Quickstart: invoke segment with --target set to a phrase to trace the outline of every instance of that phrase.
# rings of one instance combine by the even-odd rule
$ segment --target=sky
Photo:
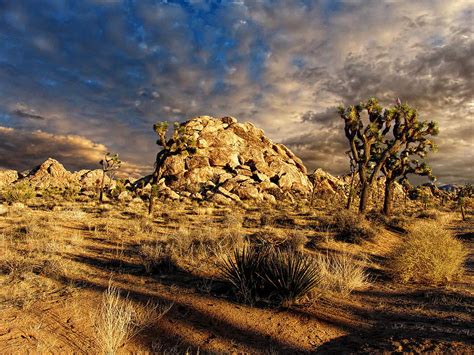
[[[375,96],[385,105],[393,105],[397,98],[417,108],[422,119],[439,121],[441,132],[436,141],[440,149],[428,159],[440,183],[463,183],[473,180],[474,152],[474,107],[473,82],[474,64],[473,15],[474,3],[470,0],[309,0],[280,1],[260,0],[210,1],[100,0],[0,0],[0,168],[23,170],[31,168],[49,157],[56,158],[71,170],[98,168],[98,162],[106,151],[117,152],[125,162],[123,170],[132,175],[151,173],[158,148],[152,126],[157,121],[185,121],[198,115],[233,116],[242,122],[249,121],[262,128],[272,140],[289,146],[305,163],[309,170],[320,168],[337,175],[348,171],[347,146],[342,120],[336,113],[336,106],[353,104]]]

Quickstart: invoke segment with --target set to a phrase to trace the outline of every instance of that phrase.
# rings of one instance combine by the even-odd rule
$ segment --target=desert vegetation
[[[110,354],[126,352],[188,353],[213,352],[285,353],[371,351],[470,351],[469,334],[472,276],[472,190],[469,185],[448,193],[431,184],[413,187],[406,178],[410,174],[433,176],[430,167],[412,157],[423,157],[434,145],[428,137],[437,133],[436,124],[419,121],[416,110],[400,103],[384,111],[373,98],[362,105],[340,109],[351,148],[348,155],[351,170],[346,177],[335,177],[318,169],[308,176],[304,167],[286,147],[273,143],[252,125],[239,123],[233,118],[213,119],[205,117],[176,126],[168,139],[166,122],[153,126],[163,149],[158,154],[153,174],[137,180],[116,179],[114,173],[121,165],[117,155],[105,155],[99,171],[71,173],[51,158],[15,182],[0,186],[0,272],[1,346],[8,354],[21,348],[29,352],[98,352]],[[266,153],[261,159],[251,145],[237,152],[224,141],[254,142]],[[208,147],[213,138],[217,147],[230,150],[222,156]],[[363,126],[362,109],[368,112],[369,125]],[[387,138],[391,129],[399,132],[398,138]]]

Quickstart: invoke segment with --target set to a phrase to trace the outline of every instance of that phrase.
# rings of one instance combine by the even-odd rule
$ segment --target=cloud
[[[80,136],[119,152],[124,159],[149,171],[158,148],[151,127],[156,120],[183,121],[197,115],[234,116],[243,121],[250,121],[263,128],[273,140],[287,143],[301,156],[310,168],[322,167],[333,173],[343,173],[346,168],[345,143],[339,118],[334,108],[376,96],[387,106],[398,97],[418,108],[422,118],[439,120],[441,129],[439,154],[433,155],[435,174],[450,182],[465,181],[473,178],[466,162],[472,163],[472,155],[467,155],[464,162],[457,158],[474,147],[470,132],[474,110],[472,82],[474,70],[474,46],[472,32],[472,2],[465,0],[453,2],[439,0],[361,1],[338,0],[304,1],[228,1],[218,5],[200,2],[181,3],[148,1],[85,0],[73,3],[44,0],[39,7],[36,0],[0,3],[0,123],[22,132],[40,130],[56,136]],[[463,149],[457,146],[457,140],[463,140]],[[19,165],[23,158],[17,154]]]
[[[99,162],[108,151],[104,145],[95,143],[86,138],[75,135],[56,135],[40,131],[24,131],[0,126],[0,168],[10,169],[27,170],[40,164],[49,157],[53,158],[59,161],[68,169],[72,171],[84,169],[95,169],[99,168]],[[122,172],[127,174],[136,175],[142,172],[144,167],[124,162]]]

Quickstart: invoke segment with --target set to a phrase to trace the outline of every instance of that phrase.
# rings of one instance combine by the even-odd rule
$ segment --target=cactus
[[[169,126],[169,122],[158,122],[152,126],[158,136],[157,145],[161,146],[162,150],[156,155],[155,168],[150,181],[152,188],[149,198],[149,205],[148,212],[151,216],[153,212],[154,204],[154,198],[158,193],[156,186],[162,175],[162,167],[167,158],[174,155],[193,153],[196,151],[196,143],[193,137],[194,131],[188,130],[186,126],[182,125],[177,122],[174,123],[174,131],[171,138],[167,141],[166,137]]]
[[[101,204],[103,201],[103,194],[105,179],[106,175],[107,175],[118,170],[121,166],[122,162],[118,159],[118,154],[112,154],[108,152],[108,153],[105,154],[104,159],[103,159],[98,163],[101,165],[102,173],[103,171],[102,177],[100,182],[99,201]]]

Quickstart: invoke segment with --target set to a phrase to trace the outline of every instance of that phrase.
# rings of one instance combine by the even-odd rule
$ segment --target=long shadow
[[[178,301],[171,296],[159,296],[155,294],[135,290],[122,284],[121,283],[120,288],[132,300],[145,304],[148,302],[165,304],[172,302],[174,305],[170,311],[166,316],[168,326],[156,324],[146,332],[147,338],[152,337],[161,337],[160,341],[171,346],[177,343],[184,349],[195,349],[199,347],[197,344],[193,344],[180,335],[179,325],[183,326],[191,330],[194,329],[204,331],[209,334],[208,340],[219,338],[235,344],[241,344],[247,348],[253,349],[253,351],[264,352],[270,349],[278,349],[279,353],[296,354],[308,353],[304,349],[271,336],[255,329],[246,329],[226,320],[221,319],[205,311],[192,306],[186,303]],[[106,289],[107,280],[104,280],[102,284],[92,281],[86,281],[74,278],[66,277],[62,277],[61,281],[67,284],[82,284],[83,286],[98,292],[104,292]],[[140,341],[144,347],[151,349],[150,341],[141,337],[137,337],[136,341]],[[211,301],[216,299],[206,297]],[[235,351],[240,351],[236,347]]]
[[[392,345],[397,352],[397,348],[389,338],[415,338],[418,343],[424,339],[450,342],[455,341],[465,344],[472,344],[468,333],[464,336],[463,331],[470,328],[470,322],[461,320],[448,320],[437,314],[428,316],[421,314],[412,314],[412,308],[420,304],[426,297],[426,291],[416,290],[412,292],[388,292],[372,289],[354,293],[358,298],[367,299],[373,304],[375,299],[390,306],[388,310],[379,310],[348,305],[343,310],[342,314],[349,314],[349,317],[334,315],[328,307],[326,313],[319,310],[313,310],[293,308],[283,311],[298,319],[302,317],[346,331],[349,335],[333,339],[316,349],[316,353],[329,353],[377,351],[390,351]],[[257,329],[245,329],[234,322],[220,318],[217,314],[212,314],[212,307],[207,311],[170,296],[156,295],[153,290],[145,291],[133,289],[133,285],[125,284],[122,288],[133,299],[140,302],[174,302],[175,306],[166,318],[168,323],[159,323],[138,339],[144,347],[151,349],[150,338],[158,337],[171,346],[180,341],[184,349],[189,348],[194,349],[198,346],[178,332],[180,327],[187,329],[187,335],[194,330],[209,335],[207,340],[220,339],[230,343],[234,342],[254,351],[265,352],[270,348],[277,349],[282,353],[305,353],[305,348],[297,346]],[[174,268],[168,272],[164,271],[148,278],[163,286],[175,287],[195,293],[199,285],[214,282],[219,286],[219,281],[209,278],[204,278],[182,269]],[[111,258],[106,259],[87,256],[70,255],[73,260],[106,271],[111,271],[144,277],[144,271],[141,265]],[[441,301],[426,303],[436,312],[453,312],[449,305],[443,304],[443,299],[456,299],[462,297],[463,302],[472,305],[473,297],[455,292],[434,289],[428,299]],[[217,302],[216,297],[226,298],[231,301],[229,294],[230,286],[220,285],[227,293],[218,289],[211,289],[209,294],[193,294],[192,298]],[[104,279],[100,283],[87,281],[86,287],[103,292],[108,281]],[[350,315],[356,316],[360,319],[369,318],[366,323],[351,319]],[[64,279],[65,283],[84,281],[77,279]],[[400,311],[399,301],[410,309]],[[426,328],[429,323],[435,324],[434,328]],[[206,342],[200,342],[200,346],[206,346]],[[421,331],[418,326],[424,327]]]

